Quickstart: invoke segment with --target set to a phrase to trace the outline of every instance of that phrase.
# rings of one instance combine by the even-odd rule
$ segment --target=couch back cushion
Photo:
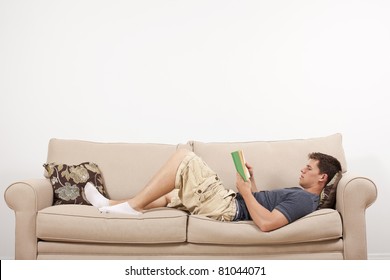
[[[218,175],[226,187],[236,190],[235,184],[236,178],[236,172],[233,161],[231,156],[231,152],[242,149],[244,153],[246,161],[254,167],[256,181],[258,188],[264,190],[285,187],[293,187],[298,186],[300,171],[308,162],[308,154],[312,152],[322,152],[336,157],[340,162],[345,173],[347,167],[344,152],[342,145],[342,138],[341,134],[335,134],[326,137],[306,139],[273,141],[239,142],[219,143],[213,143],[191,142],[194,152],[202,158]]]
[[[61,163],[71,165],[77,164],[88,161],[96,163],[101,171],[108,196],[112,199],[124,199],[134,195],[144,186],[165,162],[175,151],[178,147],[191,148],[187,145],[154,144],[136,143],[103,143],[75,140],[51,139],[49,143],[47,163]]]

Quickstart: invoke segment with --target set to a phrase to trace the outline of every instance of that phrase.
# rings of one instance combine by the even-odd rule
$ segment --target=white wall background
[[[386,97],[390,91],[390,1],[358,0],[316,1],[311,0],[233,1],[191,1],[159,0],[128,1],[76,0],[56,1],[0,0],[0,186],[2,194],[7,186],[17,180],[42,176],[48,141],[52,137],[98,141],[180,143],[191,139],[201,141],[272,140],[317,137],[340,132],[344,135],[344,146],[350,170],[372,178],[376,182],[379,192],[378,201],[367,210],[369,258],[390,258],[389,186],[390,130],[388,124],[390,112]],[[0,258],[14,259],[14,215],[1,198]]]

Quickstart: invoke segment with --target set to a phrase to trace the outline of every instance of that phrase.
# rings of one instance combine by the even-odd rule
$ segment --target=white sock
[[[116,205],[108,206],[107,206],[99,208],[99,210],[103,213],[120,213],[125,214],[134,215],[134,216],[142,214],[141,212],[135,210],[130,206],[128,202],[124,202]]]
[[[85,186],[84,190],[87,200],[95,207],[99,208],[107,206],[109,206],[109,199],[108,199],[102,195],[92,183],[88,182]]]

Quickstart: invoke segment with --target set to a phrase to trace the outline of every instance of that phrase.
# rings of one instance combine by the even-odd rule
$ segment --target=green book
[[[245,164],[246,163],[242,149],[231,153],[235,167],[238,173],[240,174],[244,181],[248,181],[250,177],[249,171]]]

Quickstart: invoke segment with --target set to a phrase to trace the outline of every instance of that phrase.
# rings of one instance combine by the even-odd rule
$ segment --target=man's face
[[[304,188],[308,188],[314,186],[318,184],[320,180],[323,180],[323,174],[320,174],[320,171],[318,167],[318,160],[316,160],[310,159],[307,164],[302,170],[301,168],[301,175],[299,180],[299,184]]]

